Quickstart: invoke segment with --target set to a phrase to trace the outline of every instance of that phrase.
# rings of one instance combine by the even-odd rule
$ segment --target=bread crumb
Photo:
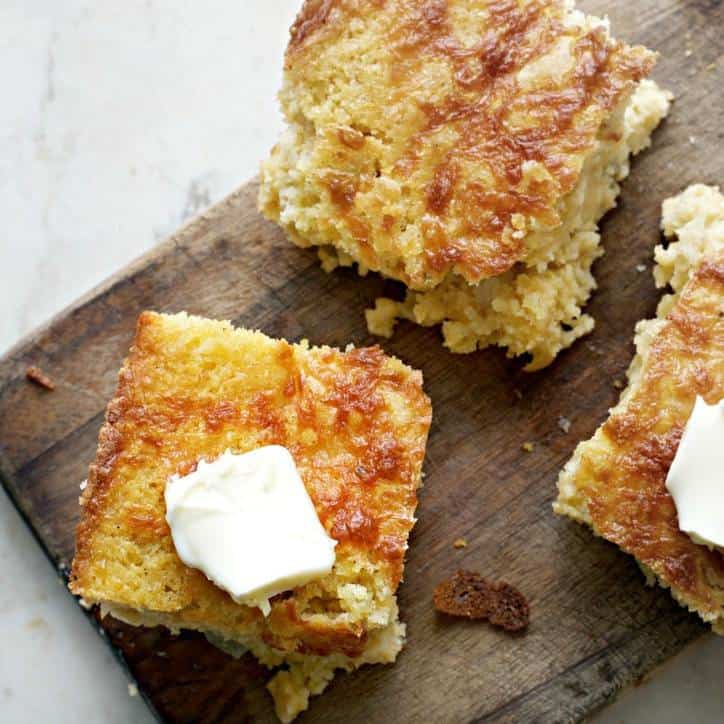
[[[519,590],[505,582],[494,583],[471,571],[459,570],[449,579],[437,585],[433,594],[433,600],[436,610],[449,615],[476,620],[488,620],[491,624],[512,632],[525,629],[529,625],[530,611],[528,602]]]
[[[533,451],[534,447],[534,443],[529,441],[527,441],[523,443],[521,447],[524,452],[530,453]]]
[[[514,395],[518,400],[522,400],[523,398],[523,393],[517,388],[513,390]]]
[[[689,142],[691,145],[695,145],[697,140],[695,136],[691,135],[693,136],[689,136]]]
[[[92,608],[92,604],[91,604],[82,597],[81,596],[78,600],[79,605],[85,610],[89,610]]]
[[[36,366],[29,366],[26,371],[26,379],[47,390],[51,391],[55,389],[55,384],[52,379],[45,374],[41,369]]]
[[[691,48],[687,48],[685,51],[685,57],[689,57],[693,54],[693,50]]]
[[[623,381],[619,379],[615,379],[612,383],[613,387],[617,389],[623,389],[624,385]]]
[[[457,549],[461,549],[467,547],[467,543],[466,539],[461,537],[461,538],[456,539],[453,543],[453,547]]]
[[[636,271],[640,273],[641,273],[645,272],[647,267],[646,266],[645,264],[638,264],[636,267]]]
[[[571,423],[569,419],[563,416],[558,418],[558,426],[564,433],[568,433],[571,427]]]
[[[85,480],[81,481],[80,486],[79,486],[81,491],[83,491],[86,489],[88,482],[86,478]]]
[[[134,683],[129,683],[128,686],[128,692],[129,696],[134,697],[138,696],[139,692],[137,685]]]

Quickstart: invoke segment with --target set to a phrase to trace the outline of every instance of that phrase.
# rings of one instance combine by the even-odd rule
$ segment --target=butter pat
[[[269,598],[329,573],[334,565],[336,542],[328,536],[319,519],[289,451],[282,446],[270,445],[242,454],[227,451],[213,462],[199,461],[196,471],[182,477],[173,476],[168,480],[165,491],[166,517],[177,553],[186,565],[199,569],[215,584],[226,591],[239,603],[260,608],[265,616],[270,612]]]
[[[702,398],[697,396],[693,410],[686,426],[666,480],[666,486],[674,500],[678,515],[680,529],[691,537],[694,542],[709,546],[724,547],[724,399],[713,405],[707,405]]]

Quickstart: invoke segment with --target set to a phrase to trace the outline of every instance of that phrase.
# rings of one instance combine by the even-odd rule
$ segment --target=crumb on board
[[[518,400],[522,400],[523,399],[523,395],[522,391],[516,388],[513,391],[514,395]]]
[[[613,387],[620,390],[624,388],[624,382],[620,379],[614,379],[612,383]]]
[[[437,611],[450,615],[475,620],[488,620],[492,625],[500,627],[507,631],[519,631],[528,627],[530,616],[530,607],[524,595],[516,588],[506,582],[492,582],[471,571],[459,570],[450,578],[438,584],[433,593],[433,602]]]
[[[603,353],[599,347],[595,344],[591,342],[587,343],[588,348],[591,352],[592,353],[596,355],[601,356]]]
[[[571,426],[571,422],[568,418],[564,416],[559,416],[557,423],[559,428],[565,433],[569,433]]]
[[[86,489],[88,483],[87,479],[84,479],[80,484],[80,490],[83,491]]]
[[[52,379],[48,376],[37,366],[29,366],[26,371],[26,379],[31,382],[47,390],[51,391],[55,389],[55,384]]]
[[[641,273],[645,272],[647,267],[646,266],[645,264],[638,264],[636,267],[636,271],[640,273]]]
[[[696,145],[696,137],[692,135],[693,136],[689,136],[689,143],[692,145]]]
[[[453,547],[457,549],[461,549],[467,547],[467,540],[461,537],[456,539],[453,543]]]
[[[525,452],[529,453],[533,452],[534,447],[534,443],[530,441],[525,441],[521,446],[522,450]]]
[[[134,683],[129,683],[128,686],[128,692],[129,696],[134,697],[138,696],[139,691],[138,690],[138,686]]]
[[[685,57],[689,57],[693,54],[693,50],[691,48],[687,48],[685,51]]]

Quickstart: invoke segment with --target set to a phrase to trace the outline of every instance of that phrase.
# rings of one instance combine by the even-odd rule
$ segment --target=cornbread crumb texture
[[[374,0],[338,1],[306,2],[295,25],[287,52],[281,102],[289,127],[262,169],[260,208],[302,246],[319,246],[324,269],[356,263],[363,274],[370,269],[405,282],[410,291],[403,304],[382,298],[366,315],[370,331],[388,337],[400,316],[425,325],[442,324],[446,346],[459,353],[493,344],[508,347],[510,354],[532,353],[534,367],[542,366],[593,325],[580,310],[595,284],[589,268],[600,253],[596,220],[615,203],[619,181],[628,174],[628,156],[647,146],[650,133],[667,111],[670,97],[651,82],[641,82],[655,61],[652,52],[611,40],[605,22],[584,15],[560,0],[500,3],[459,0],[377,4]]]
[[[675,294],[663,297],[657,313],[659,317],[664,317],[676,299],[676,293],[680,291],[689,279],[693,270],[702,259],[716,256],[724,246],[724,197],[718,187],[696,184],[687,188],[682,194],[664,201],[662,208],[662,229],[666,237],[675,237],[678,242],[667,245],[658,245],[655,250],[655,261],[654,276],[657,287],[670,286]]]
[[[681,604],[696,612],[719,632],[724,632],[724,554],[695,543],[679,529],[675,505],[664,483],[697,394],[711,405],[724,397],[724,198],[717,187],[695,185],[663,203],[662,227],[670,242],[656,247],[654,276],[659,287],[669,285],[672,291],[661,299],[655,319],[640,321],[636,329],[636,354],[628,370],[628,385],[610,416],[589,441],[581,443],[559,477],[555,511],[590,525],[597,533],[634,555],[647,575],[669,589]]]
[[[519,590],[505,582],[492,582],[471,571],[459,570],[450,578],[437,585],[433,595],[433,603],[437,610],[448,615],[478,620],[488,620],[491,624],[512,632],[523,630],[528,626],[530,615],[529,603]]]
[[[290,344],[220,322],[190,316],[145,313],[140,317],[133,347],[119,375],[119,385],[100,434],[98,454],[81,499],[83,507],[71,577],[71,590],[129,623],[196,629],[218,640],[241,643],[271,667],[286,665],[280,683],[269,685],[286,720],[331,678],[336,668],[351,669],[365,663],[393,661],[402,644],[404,631],[398,621],[395,591],[401,579],[408,534],[412,527],[430,414],[430,404],[422,389],[422,376],[376,348],[339,350]],[[338,541],[335,567],[329,575],[271,599],[272,611],[265,619],[257,609],[242,606],[177,557],[165,518],[164,489],[170,475],[189,473],[200,459],[213,460],[225,451],[244,452],[271,443],[289,448],[327,534]]]

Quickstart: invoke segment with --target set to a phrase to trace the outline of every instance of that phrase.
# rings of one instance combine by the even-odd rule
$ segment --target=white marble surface
[[[0,351],[154,243],[202,207],[217,200],[255,172],[259,160],[273,142],[280,125],[275,99],[286,32],[298,0],[210,0],[201,4],[177,0],[128,0],[118,3],[77,0],[2,0],[0,9],[0,210],[4,223],[0,238]],[[58,581],[4,494],[0,493],[0,719],[4,722],[143,722],[152,720],[139,698],[129,697],[123,673]],[[710,637],[669,665],[652,682],[631,691],[596,719],[600,722],[716,722],[723,718],[722,667],[724,644]]]

